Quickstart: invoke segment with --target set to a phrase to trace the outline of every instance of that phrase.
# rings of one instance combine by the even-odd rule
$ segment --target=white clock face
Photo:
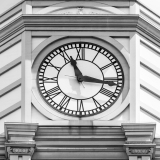
[[[102,112],[108,109],[116,102],[120,95],[123,89],[124,81],[124,76],[122,68],[116,57],[106,49],[98,45],[90,43],[82,42],[76,42],[74,43],[66,44],[55,49],[50,53],[46,56],[40,65],[37,76],[37,84],[41,95],[48,105],[62,113],[72,116],[77,116],[81,117],[94,115]],[[78,80],[78,75],[76,75],[81,73],[82,77],[82,81]],[[72,61],[76,62],[76,66],[72,65]]]

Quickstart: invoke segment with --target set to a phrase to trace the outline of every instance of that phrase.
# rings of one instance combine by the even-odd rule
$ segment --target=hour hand
[[[109,86],[113,86],[118,85],[112,81],[105,81],[91,77],[87,76],[83,76],[83,81],[86,82],[90,82],[99,83],[108,84]]]
[[[76,59],[75,61],[72,57],[71,55],[70,57],[71,61],[70,59],[71,63],[71,65],[74,67],[78,66],[77,65]]]
[[[82,78],[83,76],[81,72],[77,66],[77,64],[76,60],[73,59],[72,56],[70,56],[71,60],[70,59],[71,63],[71,64],[74,68],[75,75],[77,78],[78,82],[82,82]]]

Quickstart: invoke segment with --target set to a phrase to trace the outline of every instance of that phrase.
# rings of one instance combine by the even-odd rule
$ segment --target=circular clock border
[[[80,41],[82,42],[76,42],[68,43],[53,49],[50,53],[48,53],[41,63],[38,70],[37,79],[37,83],[39,91],[42,97],[46,102],[46,103],[54,109],[62,113],[70,116],[81,117],[93,116],[94,115],[99,114],[110,108],[117,100],[119,97],[123,89],[124,83],[124,76],[123,70],[121,65],[115,56],[111,53],[105,48],[99,45],[91,43]],[[47,67],[51,62],[58,54],[57,51],[59,51],[62,47],[63,49],[67,47],[68,47],[66,50],[71,49],[73,49],[77,47],[78,44],[79,48],[83,43],[84,45],[85,46],[81,48],[87,48],[93,50],[94,50],[94,49],[89,47],[90,46],[95,47],[99,49],[99,48],[104,51],[103,52],[99,51],[95,49],[95,50],[98,53],[104,55],[113,65],[118,77],[118,70],[120,69],[122,73],[120,76],[122,77],[122,80],[123,82],[121,83],[118,81],[116,88],[113,94],[104,104],[99,106],[99,107],[93,109],[81,111],[76,111],[65,108],[61,105],[56,103],[51,97],[49,93],[46,93],[49,91],[45,91],[45,87],[44,83],[43,82],[41,83],[38,81],[43,81],[38,77],[42,77],[42,75],[38,75],[43,73],[43,77]],[[65,98],[68,96],[69,97],[66,93],[64,93],[58,83],[58,79],[57,81],[57,86],[66,97]],[[65,67],[66,64],[64,64],[59,71],[58,74],[58,76],[63,67]],[[98,67],[100,69],[93,60],[93,62],[92,63]],[[69,46],[73,46],[74,44],[74,47],[70,49]],[[119,63],[115,67],[115,63],[114,62]],[[44,72],[40,72],[40,70],[44,70]],[[117,66],[121,67],[117,69],[116,68]],[[56,53],[56,55],[53,55],[53,53]],[[49,56],[52,59],[48,59]],[[112,61],[113,59],[115,61],[113,62]],[[95,95],[91,96],[94,97],[95,97]],[[76,98],[71,98],[71,97],[69,98],[74,99]],[[77,101],[78,104],[78,99],[76,99]],[[111,60],[110,58],[111,56],[112,58]],[[40,88],[44,88],[44,89],[40,89]],[[57,88],[53,90],[57,90]],[[90,63],[91,61],[88,60]],[[88,61],[87,60],[83,60],[86,61]],[[104,85],[103,83],[102,87]],[[67,105],[69,103],[68,101]],[[78,107],[77,105],[76,109]],[[45,64],[47,65],[42,65]],[[42,85],[43,83],[43,86],[40,85]],[[43,91],[44,93],[41,92]],[[97,92],[96,95],[98,94]],[[47,99],[46,97],[47,95]]]

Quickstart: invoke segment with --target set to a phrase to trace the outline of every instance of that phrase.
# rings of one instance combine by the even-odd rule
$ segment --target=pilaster
[[[134,2],[130,2],[130,14],[140,14],[140,8],[138,3],[133,1]]]
[[[24,1],[22,5],[22,13],[25,14],[32,14],[32,8],[31,1]]]
[[[135,33],[131,36],[130,43],[130,122],[139,122],[140,104],[140,72],[139,74],[140,66],[140,57],[139,53],[140,41],[139,35],[136,33]]]
[[[147,124],[133,123],[129,124],[129,123],[127,124],[122,124],[122,129],[124,132],[126,137],[126,141],[124,145],[124,147],[129,158],[129,160],[150,160],[155,157],[155,152],[156,144],[154,143],[153,142],[155,135],[156,124]]]
[[[5,131],[6,141],[5,145],[6,153],[6,157],[11,160],[31,160],[31,158],[34,152],[35,148],[35,134],[37,130],[38,124],[34,123],[5,123]]]
[[[22,35],[22,61],[21,63],[22,67],[21,72],[22,77],[21,92],[21,106],[22,118],[22,122],[31,122],[31,88],[32,80],[31,70],[32,66],[31,61],[31,32],[29,31],[24,31]]]

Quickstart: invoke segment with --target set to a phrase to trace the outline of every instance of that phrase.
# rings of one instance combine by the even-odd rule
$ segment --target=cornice
[[[18,32],[23,32],[24,30],[33,31],[91,31],[95,32],[96,31],[100,32],[104,31],[121,32],[137,32],[143,35],[144,36],[148,36],[160,43],[160,36],[159,32],[160,30],[138,15],[82,15],[29,15],[23,15],[16,19],[8,25],[1,29],[1,42],[6,39],[12,36]]]
[[[160,18],[160,14],[159,13],[155,13],[155,11],[148,6],[145,5],[143,1],[142,3],[142,0],[135,0],[136,4],[137,3],[141,6],[142,6],[148,10],[150,12]],[[134,1],[134,0],[133,0],[133,1]]]
[[[33,155],[32,159],[53,159],[53,154],[56,154],[59,159],[63,159],[62,154],[68,155],[68,159],[73,159],[72,155],[75,156],[75,155],[71,153],[78,153],[78,155],[84,159],[83,157],[93,158],[98,160],[105,156],[105,157],[109,156],[109,158],[113,160],[124,159],[128,159],[127,155],[128,156],[149,156],[154,159],[158,158],[159,154],[157,145],[159,145],[159,139],[154,139],[156,124],[144,123],[125,123],[121,126],[89,126],[69,126],[45,125],[41,125],[41,126],[36,123],[5,123],[5,136],[0,137],[1,148],[1,154],[4,159],[16,155],[21,155],[31,156]],[[97,157],[93,157],[96,153]],[[125,140],[130,143],[125,143]],[[144,138],[141,140],[142,136]],[[148,139],[150,140],[148,144]],[[133,142],[138,142],[134,144]]]
[[[122,124],[122,129],[124,133],[126,138],[126,143],[125,141],[124,147],[126,150],[126,152],[129,157],[132,156],[149,156],[152,158],[150,159],[155,158],[156,145],[154,142],[155,136],[156,124],[154,123],[150,123],[146,124],[142,123],[126,123]]]
[[[159,44],[160,42],[160,25],[158,28],[152,24],[151,25],[148,21],[144,20],[140,15],[137,25],[137,32],[145,34],[150,37],[157,41]]]
[[[25,27],[24,23],[23,16],[21,16],[19,17],[3,28],[1,29],[0,34],[1,40],[0,38],[0,43],[2,42],[8,38],[12,36],[18,32],[21,31],[21,33],[24,31]]]
[[[153,141],[155,137],[156,124],[154,123],[143,124],[143,123],[126,123],[122,124],[122,130],[124,131],[126,138],[126,144],[144,144],[153,143]],[[138,138],[141,137],[141,139]]]
[[[10,156],[13,155],[25,155],[32,156],[34,152],[36,146],[35,139],[34,141],[35,137],[38,127],[38,124],[36,123],[5,123],[5,136],[6,140],[5,145],[6,157],[10,159]]]
[[[5,37],[7,37],[24,28],[26,30],[54,30],[63,30],[61,31],[68,30],[89,30],[91,29],[91,27],[95,30],[101,30],[99,29],[108,30],[111,26],[110,30],[114,30],[114,28],[121,30],[126,28],[129,27],[129,28],[133,27],[135,28],[137,23],[138,17],[138,15],[82,15],[84,16],[78,15],[23,15],[18,18],[14,20],[14,21],[3,28],[2,28],[1,32],[2,42]]]

